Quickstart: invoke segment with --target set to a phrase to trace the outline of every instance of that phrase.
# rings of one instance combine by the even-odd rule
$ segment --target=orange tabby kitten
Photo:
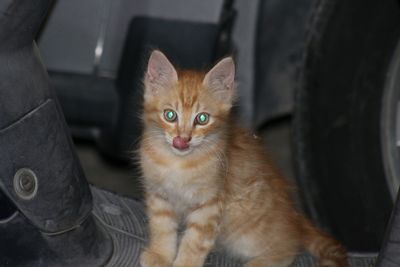
[[[234,97],[234,87],[235,66],[231,57],[223,59],[206,74],[193,71],[177,71],[160,51],[154,51],[150,57],[144,81],[145,85],[144,100],[144,131],[140,149],[140,162],[143,173],[149,221],[150,240],[140,259],[142,267],[201,267],[216,242],[224,247],[231,253],[247,261],[246,267],[267,267],[288,266],[304,247],[319,258],[319,266],[348,266],[344,248],[326,234],[318,230],[302,215],[296,211],[289,196],[288,185],[280,175],[268,161],[262,144],[249,133],[237,126],[230,116],[230,111]],[[185,230],[179,242],[177,232],[180,222],[184,222]]]

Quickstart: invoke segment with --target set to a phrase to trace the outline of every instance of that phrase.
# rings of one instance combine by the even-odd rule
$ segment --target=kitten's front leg
[[[186,230],[181,240],[177,256],[172,266],[175,267],[202,267],[207,256],[211,249],[213,248],[217,234],[221,215],[220,203],[218,198],[214,198],[192,210],[190,214],[187,216],[186,225]]]
[[[176,255],[177,245],[177,231],[178,221],[177,216],[172,207],[172,205],[162,198],[153,194],[149,194],[146,199],[149,219],[149,223],[150,239],[148,244],[144,251],[141,253],[140,263],[142,267],[169,267],[172,263]]]

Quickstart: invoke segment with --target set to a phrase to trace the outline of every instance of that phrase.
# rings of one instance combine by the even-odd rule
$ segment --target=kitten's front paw
[[[161,255],[155,252],[147,250],[146,250],[142,252],[140,259],[140,263],[141,267],[169,267],[170,265]]]

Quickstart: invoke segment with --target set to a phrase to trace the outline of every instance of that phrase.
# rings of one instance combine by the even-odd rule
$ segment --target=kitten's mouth
[[[190,139],[191,138],[183,138],[179,136],[173,138],[173,140],[172,144],[174,151],[181,155],[187,154],[191,149],[191,147],[189,143]]]
[[[172,143],[173,147],[179,150],[183,150],[182,151],[189,149],[190,145],[189,144],[190,138],[185,138],[178,136],[174,138]]]

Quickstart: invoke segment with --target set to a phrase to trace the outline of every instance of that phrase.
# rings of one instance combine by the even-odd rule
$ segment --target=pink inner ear
[[[147,77],[151,83],[152,82],[153,82],[155,78],[156,77],[158,76],[158,72],[155,65],[153,61],[149,61],[147,72]]]

